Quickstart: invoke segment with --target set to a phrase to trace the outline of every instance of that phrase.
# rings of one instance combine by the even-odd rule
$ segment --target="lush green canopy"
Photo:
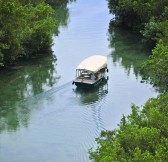
[[[102,131],[100,137],[96,139],[98,146],[96,150],[90,149],[90,158],[97,162],[128,162],[137,161],[141,162],[141,161],[145,162],[150,161],[158,161],[163,162],[168,161],[168,129],[167,125],[168,119],[168,93],[166,93],[161,95],[156,98],[152,98],[147,101],[142,110],[138,107],[132,104],[132,111],[131,115],[122,118],[118,129],[111,131]]]
[[[167,11],[168,1],[166,0],[123,0],[107,0],[108,2],[108,8],[109,6],[110,13],[115,14],[115,23],[117,23],[121,26],[123,26],[131,28],[137,30],[141,29],[144,27],[145,23],[149,23],[149,22],[151,18],[155,18],[156,23],[157,22],[160,22],[166,20],[167,18]]]
[[[145,62],[143,68],[146,75],[154,85],[159,86],[162,93],[156,98],[149,99],[142,108],[132,105],[132,112],[128,117],[123,116],[119,125],[118,129],[110,131],[102,131],[100,136],[96,140],[98,145],[96,149],[89,149],[90,157],[93,161],[100,162],[128,162],[137,161],[141,162],[156,161],[163,162],[168,161],[168,125],[167,127],[168,119],[168,51],[168,1],[166,0],[108,0],[109,9],[111,13],[115,14],[114,24],[124,27],[129,28],[140,33],[149,40],[155,40],[157,46],[152,50],[152,54],[147,62]]]
[[[53,33],[58,34],[58,26],[60,22],[58,19],[57,10],[66,8],[68,2],[74,0],[66,0],[62,1],[56,0],[30,0],[26,1],[16,0],[0,0],[0,66],[4,66],[8,64],[11,64],[15,62],[19,59],[25,57],[23,58],[28,58],[33,55],[37,55],[39,51],[46,50],[50,48],[53,42],[52,37]]]
[[[160,90],[163,91],[167,91],[168,89],[168,46],[164,45],[163,41],[161,39],[159,42],[153,50],[152,53],[152,55],[150,56],[148,61],[144,63],[144,71],[146,74],[146,75],[155,86],[160,87]]]

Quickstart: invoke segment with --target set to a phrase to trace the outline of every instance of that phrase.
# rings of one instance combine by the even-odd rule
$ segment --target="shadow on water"
[[[69,22],[69,8],[67,6],[68,4],[72,4],[70,3],[77,1],[75,0],[61,0],[63,1],[57,0],[53,1],[53,0],[52,1],[48,1],[49,4],[56,10],[55,17],[59,25],[59,27],[67,27]],[[59,29],[56,29],[55,33],[57,34]]]
[[[106,98],[108,94],[108,80],[106,80],[97,87],[96,87],[92,89],[82,88],[78,87],[74,89],[74,93],[76,94],[76,97],[79,102],[78,106],[79,105],[81,105],[86,111],[87,112],[85,116],[84,114],[85,121],[89,122],[92,118],[93,121],[88,125],[87,125],[87,129],[89,129],[90,126],[89,125],[93,125],[94,122],[95,126],[95,130],[90,131],[89,136],[94,136],[94,138],[98,136],[99,136],[100,131],[105,129],[104,122],[104,120],[102,116],[103,108],[106,103]],[[94,145],[93,143],[88,142],[88,143],[90,147]],[[92,139],[91,141],[93,141]]]
[[[68,99],[69,96],[71,96],[81,104],[79,105],[87,105],[92,107],[96,107],[99,105],[99,108],[101,108],[100,104],[105,96],[107,95],[108,91],[108,86],[107,82],[104,82],[99,86],[93,89],[83,89],[79,88],[71,89],[72,88],[72,81],[66,83],[60,86],[46,90],[42,89],[42,84],[44,84],[48,85],[48,82],[44,82],[38,83],[39,89],[36,94],[33,88],[35,88],[30,83],[30,79],[26,80],[22,79],[25,77],[20,74],[18,78],[20,79],[18,80],[17,78],[13,84],[18,84],[16,83],[24,80],[24,84],[23,89],[21,89],[17,90],[21,93],[17,93],[14,95],[14,99],[10,98],[7,99],[9,100],[4,100],[5,96],[1,95],[0,98],[1,105],[0,106],[0,132],[4,131],[16,131],[21,126],[27,127],[28,126],[32,111],[34,110],[36,106],[35,106],[38,102],[50,100],[53,96],[59,98],[62,93],[63,93],[64,100]],[[26,91],[26,85],[32,87],[31,91],[29,92],[30,94],[25,96],[24,94]],[[45,74],[46,78],[43,80],[53,80],[58,81],[56,80],[60,78],[57,75],[56,78],[47,78],[50,76],[46,75]],[[42,75],[41,73],[44,73],[44,70],[36,70],[38,71],[38,75],[36,72],[35,76],[38,77]],[[29,75],[29,77],[32,77],[32,75],[27,73],[26,75]],[[22,96],[18,95],[16,94],[23,94]],[[49,73],[53,76],[54,76],[53,73]],[[66,93],[68,93],[68,97],[67,98]],[[70,95],[71,91],[74,92]],[[14,92],[8,91],[10,92],[14,94]],[[56,102],[59,104],[59,101]],[[46,71],[50,71],[49,69]],[[94,110],[95,112],[97,108]]]
[[[144,62],[148,60],[152,50],[151,48],[151,44],[146,42],[146,44],[144,41],[142,37],[138,35],[136,35],[130,31],[128,31],[114,27],[113,26],[110,22],[109,24],[108,35],[109,44],[110,42],[109,47],[113,49],[112,53],[111,54],[114,66],[116,64],[120,64],[120,66],[123,66],[126,72],[126,73],[128,77],[132,71],[135,76],[136,76],[136,79],[140,79],[140,82],[143,83],[151,84],[157,93],[161,91],[161,87],[152,85],[150,79],[145,76],[145,73],[147,73],[147,71],[144,71],[143,66]]]
[[[57,73],[56,67],[57,59],[55,55],[51,52],[52,53],[47,53],[43,54],[37,59],[32,59],[29,61],[21,63],[21,66],[12,70],[6,70],[0,71],[0,132],[4,130],[11,131],[15,131],[21,126],[27,126],[29,121],[30,115],[33,108],[28,108],[24,102],[29,101],[34,97],[34,101],[39,98],[45,94],[42,94],[50,89],[54,89],[48,92],[50,93],[54,93],[55,89],[54,88],[60,78],[60,77]],[[58,22],[59,26],[64,27],[68,26],[69,18],[69,11],[68,6],[67,8],[68,3],[74,2],[77,0],[67,0],[61,1],[53,1],[49,2],[53,7],[53,8],[57,10],[56,15]]]
[[[29,109],[23,105],[21,107],[17,105],[19,101],[23,101],[27,98],[35,96],[51,88],[56,84],[59,79],[59,77],[55,68],[56,61],[56,57],[54,55],[50,54],[48,55],[43,57],[37,60],[36,59],[31,61],[31,62],[25,64],[22,68],[15,70],[1,71],[0,76],[0,93],[1,91],[0,100],[0,131],[6,130],[13,131],[14,131],[21,125],[27,126],[30,113],[31,109]]]
[[[101,99],[103,99],[108,92],[108,81],[104,81],[103,84],[102,82],[100,86],[99,84],[99,86],[92,89],[82,88],[78,87],[73,91],[77,94],[76,95],[79,99],[81,103],[81,104],[86,105],[90,104],[94,104],[101,101]]]
[[[132,69],[134,74],[136,77],[137,78],[139,76],[143,77],[142,66],[143,62],[147,60],[151,52],[151,51],[143,42],[141,37],[129,31],[123,30],[113,26],[110,22],[109,24],[109,30],[108,28],[109,33],[108,38],[110,44],[109,45],[110,48],[114,49],[112,53],[111,54],[113,60],[114,66],[116,62],[117,63],[118,63],[125,68],[126,71],[128,76],[130,75],[131,68]]]

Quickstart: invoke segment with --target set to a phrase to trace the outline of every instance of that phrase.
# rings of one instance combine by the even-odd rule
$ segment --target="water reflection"
[[[56,162],[82,162],[90,161],[88,155],[88,149],[95,146],[95,138],[99,136],[101,130],[116,128],[123,114],[127,115],[130,114],[130,106],[132,102],[141,105],[150,97],[156,95],[155,91],[150,90],[150,87],[138,82],[133,74],[128,78],[123,69],[126,69],[127,65],[124,60],[126,56],[121,55],[123,51],[118,43],[124,44],[123,38],[115,38],[116,45],[111,45],[116,51],[108,58],[109,78],[108,84],[103,85],[92,90],[82,90],[72,86],[72,81],[74,74],[74,70],[81,59],[91,54],[98,53],[108,55],[111,50],[107,48],[109,43],[106,36],[109,21],[108,10],[106,5],[106,1],[99,1],[93,0],[89,1],[81,0],[73,7],[72,15],[68,30],[63,31],[61,36],[57,40],[55,45],[57,49],[55,52],[58,59],[58,66],[54,66],[57,62],[54,56],[49,57],[33,62],[14,72],[5,73],[0,75],[0,134],[1,138],[0,145],[0,161],[7,162],[11,161],[24,162],[45,162],[49,161]],[[116,59],[124,61],[124,65],[119,66]],[[130,61],[128,67],[135,63]],[[113,56],[114,62],[110,61]],[[61,78],[59,81],[59,74],[61,74]],[[116,30],[114,34],[119,34]],[[8,131],[17,131],[12,133]],[[76,15],[79,10],[80,14]]]
[[[49,89],[55,85],[59,79],[59,77],[55,68],[56,60],[56,58],[52,53],[37,60],[34,60],[30,62],[32,63],[28,63],[19,69],[10,71],[1,71],[0,76],[1,80],[0,81],[0,93],[1,91],[0,98],[0,131],[5,130],[9,130],[14,131],[21,125],[27,126],[29,117],[31,109],[24,106],[18,106],[18,102],[20,101],[24,101],[27,97],[33,96],[43,92]]]
[[[143,75],[141,70],[142,64],[142,63],[148,59],[148,56],[150,52],[145,46],[143,43],[141,38],[132,33],[128,31],[122,30],[115,27],[110,23],[109,26],[109,34],[108,39],[110,43],[110,47],[114,49],[114,50],[111,55],[112,55],[113,60],[114,64],[116,63],[120,63],[120,65],[124,67],[126,71],[128,76],[130,75],[130,71],[133,70],[134,74],[135,74],[136,78]]]
[[[77,1],[75,0],[62,0],[64,1],[57,0],[59,1],[50,2],[50,3],[56,10],[56,15],[55,15],[58,22],[59,26],[63,27],[67,27],[69,22],[69,8],[67,7],[68,3]]]
[[[4,130],[13,131],[17,130],[21,126],[27,126],[29,121],[30,115],[33,108],[26,106],[22,102],[29,97],[34,96],[50,89],[56,85],[60,77],[57,73],[56,66],[56,56],[52,53],[45,53],[45,56],[42,55],[41,58],[32,60],[28,62],[24,63],[17,69],[13,70],[0,71],[0,132]],[[67,26],[69,18],[69,10],[67,4],[76,0],[65,0],[61,1],[57,0],[55,1],[48,1],[56,11],[56,18],[58,21],[59,26]],[[55,33],[59,33],[56,31],[59,29],[56,29]]]
[[[95,124],[95,130],[94,132],[96,137],[99,135],[100,131],[105,129],[104,122],[102,115],[102,111],[104,111],[103,107],[106,102],[106,98],[108,94],[108,80],[107,80],[100,85],[100,86],[93,89],[85,89],[77,87],[74,91],[76,95],[76,97],[79,101],[80,105],[85,109],[86,109],[86,114],[84,117],[86,122],[87,121],[91,125]],[[90,113],[91,117],[89,119],[88,117]],[[88,135],[91,136],[91,134]],[[90,122],[91,121],[93,122]],[[88,127],[89,129],[89,126]]]
[[[85,89],[78,87],[73,91],[76,93],[77,98],[79,98],[81,104],[82,103],[84,105],[89,105],[94,104],[101,101],[107,94],[108,92],[108,82],[107,80],[105,81],[98,87],[91,89]]]
[[[56,19],[57,19],[60,26],[65,27],[68,25],[69,15],[69,9],[65,6],[59,6],[61,7],[57,7],[56,10],[57,10],[56,15]]]

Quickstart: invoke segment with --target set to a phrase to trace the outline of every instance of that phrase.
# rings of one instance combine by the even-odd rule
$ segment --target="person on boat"
[[[96,78],[94,74],[92,72],[91,76],[91,80],[95,80],[95,78]]]

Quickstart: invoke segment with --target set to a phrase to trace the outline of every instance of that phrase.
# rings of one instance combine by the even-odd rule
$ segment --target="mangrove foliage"
[[[115,15],[115,19],[111,20],[111,24],[117,26],[124,28],[129,29],[140,34],[148,41],[152,41],[154,44],[151,54],[148,60],[143,64],[142,68],[145,75],[145,79],[149,79],[154,86],[159,87],[160,95],[156,98],[151,98],[145,103],[143,107],[139,107],[133,104],[132,107],[132,113],[127,116],[123,116],[119,125],[117,129],[111,130],[102,131],[99,137],[96,139],[97,143],[97,147],[94,150],[93,148],[89,150],[90,157],[93,161],[98,162],[125,162],[140,161],[147,162],[151,162],[155,161],[162,162],[168,161],[168,129],[167,125],[168,119],[168,1],[166,0],[107,0],[109,9],[111,13]]]
[[[11,65],[24,58],[29,58],[37,56],[42,51],[48,51],[51,47],[53,43],[53,34],[58,35],[58,29],[59,25],[62,21],[58,18],[59,10],[67,10],[67,6],[68,2],[75,0],[65,0],[61,1],[57,0],[29,0],[25,1],[17,0],[0,0],[0,66]]]

